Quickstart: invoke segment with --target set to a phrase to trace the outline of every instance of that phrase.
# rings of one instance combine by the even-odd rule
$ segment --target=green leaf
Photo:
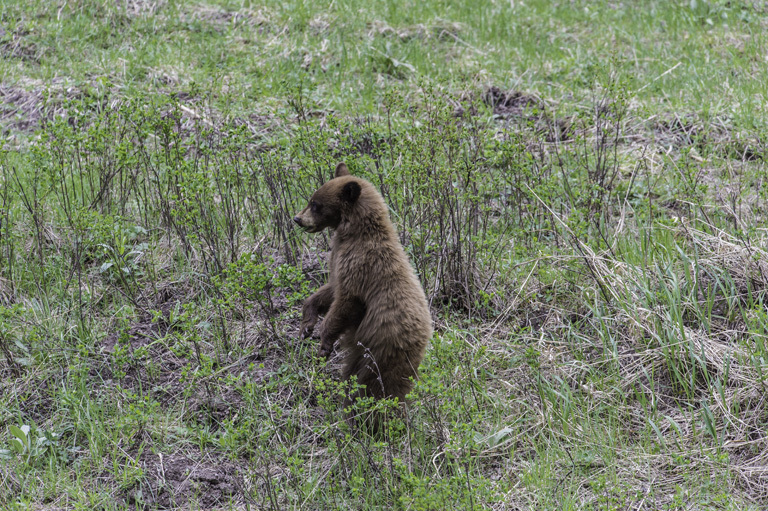
[[[30,426],[25,424],[20,428],[16,426],[12,425],[9,428],[11,433],[20,440],[26,445],[29,445],[29,440],[28,435],[30,431]]]
[[[487,440],[489,447],[495,447],[499,445],[510,437],[513,432],[513,429],[509,427],[506,427],[489,436]]]
[[[26,450],[25,445],[21,440],[14,438],[10,440],[10,446],[11,446],[13,450],[19,454],[23,454]]]

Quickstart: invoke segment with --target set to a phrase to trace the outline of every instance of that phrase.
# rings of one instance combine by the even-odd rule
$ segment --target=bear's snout
[[[303,223],[301,218],[298,215],[293,218],[293,221],[301,227],[303,227]]]

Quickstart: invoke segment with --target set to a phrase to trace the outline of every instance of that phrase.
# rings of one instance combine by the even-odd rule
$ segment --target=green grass
[[[768,249],[766,242],[766,9],[756,2],[325,2],[92,2],[0,2],[0,403],[0,508],[20,509],[763,509],[768,502],[765,489]],[[350,426],[341,402],[351,383],[339,381],[340,357],[319,361],[316,341],[298,339],[301,301],[326,278],[327,236],[309,237],[293,229],[290,219],[341,159],[381,189],[432,307],[436,329],[405,417],[391,419],[379,436]]]
[[[254,3],[242,2],[133,2],[126,5],[97,2],[57,5],[46,2],[3,3],[5,38],[24,58],[3,59],[4,82],[43,87],[57,78],[71,86],[94,87],[100,78],[109,82],[111,91],[142,96],[148,91],[189,90],[196,83],[218,103],[247,113],[257,109],[273,113],[282,99],[301,84],[322,107],[357,114],[378,110],[384,91],[424,77],[464,89],[466,85],[490,83],[537,93],[556,102],[582,95],[592,87],[595,73],[610,71],[637,93],[636,102],[653,111],[676,111],[694,105],[701,116],[727,115],[747,125],[763,123],[765,12],[748,2],[700,2],[693,10],[687,2],[645,2],[641,8],[629,3],[554,4],[550,2],[459,4],[452,2],[333,2],[329,5],[306,2]]]

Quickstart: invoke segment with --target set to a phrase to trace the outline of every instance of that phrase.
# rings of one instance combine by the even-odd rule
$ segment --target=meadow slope
[[[768,194],[767,171],[768,8],[761,1],[655,1],[334,1],[0,0],[0,508],[14,510],[232,509],[759,510],[768,507]],[[391,420],[378,437],[351,428],[341,404],[350,384],[339,381],[340,354],[327,361],[316,358],[318,341],[298,337],[301,302],[327,278],[328,235],[308,236],[292,226],[292,217],[341,160],[380,188],[429,301],[436,329],[405,417]]]

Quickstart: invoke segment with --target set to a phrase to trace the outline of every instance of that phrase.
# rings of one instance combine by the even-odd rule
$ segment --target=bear
[[[294,217],[295,223],[307,232],[316,233],[328,228],[333,229],[328,281],[304,302],[299,336],[306,338],[312,334],[320,315],[325,315],[319,329],[320,344],[318,355],[326,358],[332,353],[335,341],[340,338],[340,346],[344,351],[342,375],[345,381],[354,376],[360,386],[356,395],[348,397],[347,404],[359,396],[377,399],[397,398],[402,404],[411,390],[432,333],[432,318],[424,291],[399,241],[397,232],[389,217],[389,210],[378,190],[368,181],[350,174],[344,162],[337,164],[334,178],[322,185],[311,197],[306,207]]]

